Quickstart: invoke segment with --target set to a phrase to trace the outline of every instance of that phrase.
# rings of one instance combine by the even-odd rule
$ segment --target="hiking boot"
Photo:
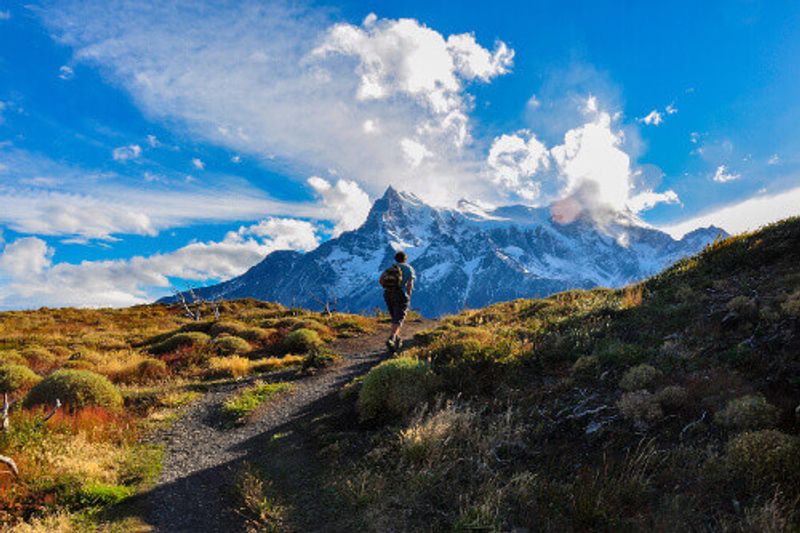
[[[390,339],[387,339],[385,344],[386,344],[387,349],[390,353],[394,353],[396,346],[395,342],[393,338],[388,338]]]
[[[394,344],[394,349],[396,353],[401,351],[403,346],[403,340],[399,337],[397,337]]]

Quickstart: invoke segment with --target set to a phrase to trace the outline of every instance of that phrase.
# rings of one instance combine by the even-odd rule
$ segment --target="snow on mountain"
[[[341,311],[364,312],[383,305],[382,290],[377,281],[380,272],[391,265],[395,249],[405,250],[418,275],[412,306],[426,316],[436,316],[457,311],[465,307],[478,308],[494,302],[523,297],[537,297],[572,288],[619,287],[654,274],[682,257],[696,253],[725,231],[714,227],[695,230],[679,241],[625,214],[615,214],[601,225],[586,216],[567,224],[560,224],[551,218],[549,209],[520,206],[489,207],[463,200],[456,209],[434,208],[410,193],[399,192],[390,187],[374,204],[364,224],[359,228],[327,241],[311,252],[280,251],[272,253],[240,277],[199,290],[204,298],[236,298],[249,297],[317,309],[329,302]]]

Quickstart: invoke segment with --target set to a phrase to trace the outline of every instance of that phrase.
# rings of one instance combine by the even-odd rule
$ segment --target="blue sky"
[[[546,205],[573,196],[589,211],[601,204],[636,213],[643,221],[678,235],[693,228],[714,223],[735,233],[800,211],[800,6],[795,2],[571,2],[437,2],[181,2],[148,6],[138,2],[0,2],[0,308],[70,305],[124,305],[149,301],[188,281],[200,284],[237,275],[275,248],[307,249],[361,223],[371,203],[391,183],[438,205],[452,205],[463,196],[490,204],[519,203]]]

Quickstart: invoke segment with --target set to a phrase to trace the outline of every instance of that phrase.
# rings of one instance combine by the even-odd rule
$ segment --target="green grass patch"
[[[223,416],[228,420],[234,422],[240,422],[247,416],[260,406],[269,401],[279,394],[287,392],[293,389],[294,385],[287,382],[265,383],[256,382],[251,386],[241,390],[236,393],[223,404],[222,409]]]

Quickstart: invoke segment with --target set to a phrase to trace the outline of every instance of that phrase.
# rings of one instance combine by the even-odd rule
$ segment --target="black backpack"
[[[402,287],[403,277],[402,270],[398,264],[394,264],[383,272],[380,277],[379,280],[380,285],[385,289],[398,289]]]

